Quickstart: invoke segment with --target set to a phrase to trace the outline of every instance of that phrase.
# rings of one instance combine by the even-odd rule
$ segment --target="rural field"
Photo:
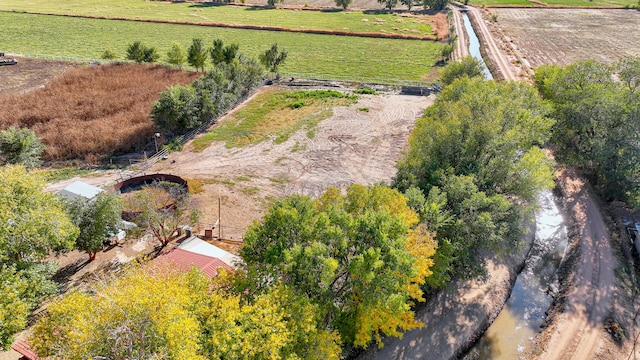
[[[0,20],[6,32],[13,36],[0,38],[0,49],[8,53],[43,54],[62,57],[73,56],[83,59],[98,59],[107,48],[113,49],[120,58],[124,58],[126,47],[135,41],[140,41],[150,46],[156,46],[161,56],[165,55],[174,41],[187,48],[193,38],[201,38],[207,46],[219,37],[226,43],[239,43],[241,52],[254,57],[263,52],[273,43],[277,43],[289,52],[287,62],[279,69],[284,72],[315,74],[329,74],[333,76],[347,76],[353,79],[407,79],[411,80],[434,79],[436,71],[434,64],[443,43],[428,41],[350,37],[297,33],[220,28],[200,26],[92,19],[0,12]]]
[[[498,15],[498,27],[508,40],[510,46],[515,48],[522,58],[532,68],[551,63],[561,65],[566,65],[581,60],[591,59],[607,63],[611,63],[623,57],[636,56],[640,54],[640,13],[636,10],[566,9],[526,9],[497,8],[489,10]]]
[[[424,36],[434,36],[430,23],[431,16],[424,14],[397,14],[355,11],[339,12],[317,11],[303,11],[290,9],[260,8],[244,6],[229,6],[209,3],[197,4],[184,2],[174,3],[154,1],[148,2],[143,1],[117,0],[113,1],[97,0],[84,1],[38,0],[27,2],[12,0],[0,3],[0,11],[34,12],[52,14],[69,14],[96,17],[154,20],[264,26],[274,26],[295,29],[311,29],[340,30],[358,32],[400,33]]]

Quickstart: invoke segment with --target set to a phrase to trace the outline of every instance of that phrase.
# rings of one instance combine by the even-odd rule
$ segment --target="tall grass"
[[[122,59],[128,44],[138,40],[150,46],[155,46],[163,57],[175,41],[187,48],[193,38],[201,37],[206,45],[211,44],[218,37],[226,43],[239,43],[241,52],[256,57],[272,44],[277,43],[288,51],[289,55],[285,64],[279,68],[281,72],[337,75],[365,79],[397,79],[418,80],[434,74],[435,59],[443,44],[429,41],[368,38],[221,28],[170,24],[145,23],[126,21],[88,19],[0,12],[0,21],[4,34],[12,34],[0,37],[0,49],[7,52],[22,53],[33,53],[98,59],[106,48],[112,48]]]
[[[22,94],[10,94],[0,97],[0,129],[14,126],[32,128],[46,146],[44,157],[47,161],[78,159],[92,161],[99,160],[111,155],[116,155],[142,149],[151,140],[155,130],[149,116],[151,107],[161,92],[169,85],[189,83],[200,75],[195,73],[176,70],[161,66],[124,64],[115,65],[88,67],[73,70],[51,81],[45,88]]]

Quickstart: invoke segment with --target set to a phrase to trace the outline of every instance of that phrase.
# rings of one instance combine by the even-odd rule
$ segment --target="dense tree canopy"
[[[522,212],[521,205],[534,200],[537,192],[552,185],[552,165],[540,147],[547,141],[553,121],[546,116],[550,110],[529,85],[513,82],[499,83],[464,77],[445,87],[433,106],[425,110],[425,117],[418,120],[410,139],[410,149],[399,164],[394,184],[408,195],[410,205],[421,214],[421,218],[436,235],[439,245],[432,276],[426,279],[429,287],[443,287],[452,276],[472,277],[483,273],[483,260],[479,255],[482,249],[498,250],[517,245]]]
[[[174,133],[180,134],[197,127],[214,117],[223,113],[237,100],[243,98],[260,83],[264,72],[257,63],[241,54],[229,63],[220,63],[207,73],[188,86],[177,85],[167,89],[154,104],[151,113],[152,120],[156,126]]]
[[[23,166],[2,166],[0,172],[0,262],[12,264],[38,262],[48,255],[51,251],[72,249],[78,231],[66,214],[59,200],[51,193],[45,191],[45,181],[36,173],[28,173]]]
[[[44,146],[32,130],[25,128],[24,129],[12,127],[0,131],[0,161],[4,164],[15,164],[22,165],[28,168],[38,167],[41,163],[40,156],[44,150]]]
[[[592,61],[579,62],[563,68],[553,65],[543,66],[536,70],[535,77],[536,84],[543,95],[553,103],[554,115],[558,120],[553,132],[553,140],[557,147],[556,155],[560,160],[583,168],[606,197],[629,201],[636,207],[640,206],[640,146],[638,146],[640,138],[640,92],[636,91],[640,70],[640,57],[623,59],[612,66]]]
[[[26,324],[27,317],[43,298],[56,292],[58,287],[49,279],[55,270],[55,264],[44,264],[40,262],[52,251],[72,250],[78,230],[68,218],[57,198],[44,190],[45,184],[38,173],[27,172],[23,166],[9,165],[0,167],[0,349],[5,349],[11,345],[14,333],[22,329]]]
[[[475,77],[484,78],[484,74],[483,72],[484,68],[481,61],[471,56],[467,56],[459,61],[455,61],[450,63],[445,67],[439,71],[439,81],[444,85],[449,85],[458,78],[467,77],[471,78]],[[449,48],[452,52],[453,47],[449,45]]]
[[[419,218],[406,204],[406,199],[398,192],[383,186],[366,187],[361,185],[351,185],[343,195],[337,188],[329,188],[316,202],[304,196],[291,196],[277,202],[266,214],[263,222],[254,224],[246,233],[242,254],[250,273],[257,274],[254,280],[266,287],[277,278],[299,294],[307,297],[319,307],[323,326],[329,329],[337,329],[345,343],[365,347],[374,335],[379,342],[381,333],[398,336],[400,332],[418,326],[410,309],[410,298],[421,300],[421,294],[418,286],[430,273],[435,246],[430,233],[423,228],[412,230]]]
[[[97,288],[94,294],[72,293],[50,304],[47,309],[47,314],[36,322],[30,342],[41,356],[49,356],[53,359],[82,360],[89,358],[106,358],[115,360],[134,359],[174,359],[178,360],[217,359],[275,360],[296,359],[339,359],[340,349],[337,334],[315,328],[316,307],[286,288],[278,286],[248,302],[239,295],[228,294],[223,290],[226,279],[219,279],[213,284],[199,271],[194,270],[188,273],[177,273],[164,268],[153,268],[147,269],[136,269]]]

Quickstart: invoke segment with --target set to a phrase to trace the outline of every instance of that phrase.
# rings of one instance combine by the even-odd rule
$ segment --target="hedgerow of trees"
[[[535,73],[535,82],[544,98],[550,100],[553,105],[553,115],[558,120],[553,129],[553,141],[556,146],[556,156],[559,160],[581,168],[594,184],[608,200],[617,199],[625,201],[637,208],[640,207],[640,144],[640,93],[637,89],[640,84],[640,57],[624,58],[611,66],[591,60],[578,62],[565,67],[546,65],[537,69]]]
[[[547,116],[550,111],[535,90],[526,84],[513,82],[498,83],[475,78],[463,77],[446,86],[432,107],[427,109],[423,118],[419,119],[411,135],[407,154],[399,163],[394,185],[408,196],[410,205],[421,215],[421,219],[431,231],[435,232],[438,245],[432,276],[427,278],[428,289],[444,288],[453,277],[469,278],[484,274],[482,251],[504,252],[516,247],[520,238],[523,213],[539,191],[552,185],[552,166],[541,147],[548,139],[554,121]]]
[[[263,80],[263,69],[253,60],[241,54],[230,59],[228,63],[224,59],[215,65],[213,69],[189,85],[185,86],[178,85],[169,88],[164,92],[160,94],[160,98],[155,102],[151,111],[151,116],[154,124],[160,128],[176,134],[180,134],[197,127],[210,119],[223,113],[232,103],[244,97]]]

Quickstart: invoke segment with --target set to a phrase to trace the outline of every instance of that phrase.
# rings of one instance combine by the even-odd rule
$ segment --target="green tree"
[[[78,231],[66,214],[59,200],[51,193],[45,191],[45,181],[36,173],[28,173],[23,166],[2,166],[0,170],[0,231],[0,262],[11,264],[31,263],[40,261],[52,251],[72,250]]]
[[[267,0],[267,2],[268,6],[275,7],[276,4],[279,3],[284,3],[284,0]]]
[[[131,209],[138,213],[136,221],[141,227],[149,229],[160,243],[164,247],[172,240],[180,225],[189,225],[193,226],[197,222],[199,214],[190,200],[188,193],[181,186],[171,183],[161,182],[147,186],[140,191],[126,204],[126,208]]]
[[[386,9],[390,11],[397,5],[398,1],[398,0],[377,0],[378,2],[379,3],[384,5]]]
[[[286,59],[288,54],[285,49],[279,49],[277,43],[274,43],[271,47],[258,57],[261,63],[268,71],[277,74],[278,68]]]
[[[335,0],[335,5],[343,8],[343,10],[347,10],[348,7],[352,4],[353,0]]]
[[[235,43],[227,45],[223,50],[224,63],[229,64],[236,58],[239,49],[239,45],[236,43]]]
[[[0,244],[0,348],[5,349],[11,345],[13,334],[25,326],[27,317],[43,298],[54,293],[58,288],[49,279],[57,267],[53,264],[45,264],[39,263],[53,251],[71,250],[78,231],[68,218],[57,198],[52,194],[44,190],[45,183],[38,173],[28,173],[23,166],[8,165],[0,168]]]
[[[182,69],[183,64],[187,62],[187,54],[184,48],[178,43],[174,42],[171,47],[167,54],[167,63],[177,66]]]
[[[102,247],[103,242],[116,234],[122,221],[121,216],[123,205],[118,195],[105,193],[101,193],[92,199],[88,199],[79,197],[69,201],[66,205],[67,210],[74,224],[79,228],[80,232],[77,238],[75,247],[80,250],[87,252],[91,261],[95,259],[96,254]]]
[[[13,334],[23,329],[27,324],[27,318],[32,310],[37,307],[41,300],[57,292],[57,284],[50,280],[51,274],[52,276],[56,269],[55,263],[46,263],[44,264],[32,264],[27,267],[20,269],[15,265],[0,264],[0,350],[8,350],[13,341]]]
[[[557,66],[543,66],[536,70],[535,81],[542,95],[553,103],[554,115],[558,120],[553,132],[553,140],[556,145],[556,158],[568,164],[580,166],[596,187],[607,200],[616,199],[630,202],[634,207],[640,207],[640,167],[636,159],[640,156],[640,147],[637,146],[640,124],[637,120],[640,115],[640,95],[636,90],[637,74],[640,74],[640,62],[636,59],[624,59],[612,66],[593,61],[584,61],[575,63],[564,68]]]
[[[211,48],[210,49],[210,57],[212,62],[214,66],[220,64],[224,62],[224,44],[223,40],[219,39],[215,39]]]
[[[114,60],[118,58],[118,56],[114,50],[110,48],[106,48],[102,54],[101,57],[101,59],[108,60]]]
[[[206,62],[207,57],[207,53],[201,38],[196,38],[192,39],[192,43],[188,49],[188,53],[187,62],[197,70],[200,69],[204,72],[204,66]]]
[[[44,146],[32,130],[25,128],[24,129],[13,127],[0,131],[0,159],[3,164],[19,164],[29,168],[38,167],[41,163],[40,156],[44,150]]]
[[[452,277],[470,278],[483,274],[483,250],[497,251],[517,247],[526,204],[535,201],[535,195],[541,190],[552,186],[552,165],[539,146],[546,143],[554,121],[547,117],[550,110],[530,86],[519,83],[500,83],[474,78],[463,77],[446,86],[432,107],[425,110],[425,117],[418,120],[409,140],[409,151],[399,163],[394,185],[409,194],[413,208],[420,209],[421,218],[431,230],[436,232],[438,247],[432,276],[425,280],[430,288],[445,286]]]
[[[464,77],[474,78],[475,77],[484,78],[484,68],[481,62],[477,59],[471,56],[467,56],[459,61],[455,61],[450,63],[445,67],[439,71],[439,80],[442,84],[447,85],[451,84],[457,79]],[[449,48],[452,52],[453,47],[449,46]]]
[[[431,10],[436,10],[438,11],[443,10],[448,6],[449,2],[449,0],[423,0],[423,5],[425,9],[429,8]]]
[[[413,0],[400,0],[400,3],[406,6],[410,12],[413,6],[414,2]]]
[[[380,344],[380,333],[390,336],[401,336],[400,330],[407,330],[421,325],[413,319],[410,298],[420,300],[422,294],[414,284],[425,280],[417,275],[428,276],[435,245],[428,232],[412,232],[418,218],[406,204],[406,199],[398,192],[383,186],[366,187],[359,185],[351,185],[344,196],[337,188],[329,188],[316,202],[304,196],[291,196],[277,202],[265,215],[263,222],[252,225],[245,235],[245,244],[241,253],[250,273],[256,274],[256,284],[266,286],[275,279],[279,279],[298,294],[303,295],[319,307],[322,328],[337,329],[345,343],[365,347],[374,336]],[[430,250],[420,254],[417,249]]]
[[[152,120],[157,127],[176,133],[182,133],[198,126],[210,118],[214,115],[213,109],[205,103],[208,99],[199,96],[195,88],[191,86],[187,86],[175,85],[160,94],[160,98],[155,102],[152,108],[151,113]]]
[[[157,52],[157,49],[154,47],[148,47],[139,41],[135,41],[129,45],[126,51],[126,59],[134,61],[137,63],[150,62],[154,62],[158,60],[160,56]]]

